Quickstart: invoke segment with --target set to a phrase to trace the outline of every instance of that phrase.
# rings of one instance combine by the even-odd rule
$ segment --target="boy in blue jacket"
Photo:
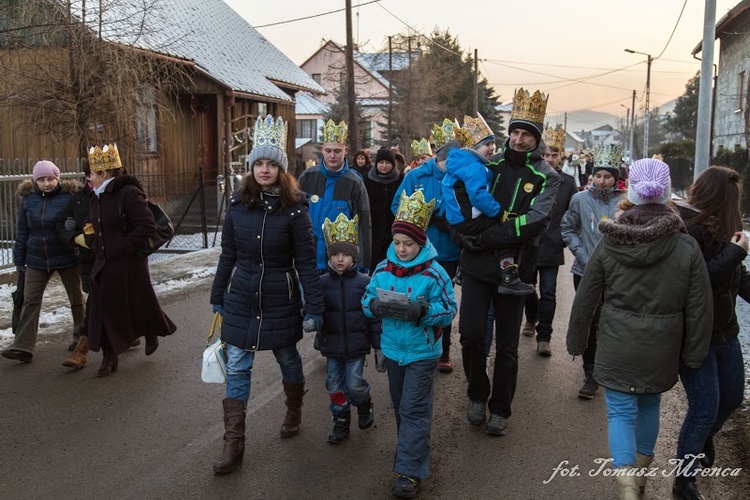
[[[322,228],[329,258],[327,272],[320,276],[325,305],[324,322],[316,346],[327,359],[327,375],[326,386],[331,400],[330,409],[333,415],[334,427],[327,441],[332,444],[340,444],[350,435],[351,405],[358,407],[358,427],[363,430],[371,428],[374,422],[373,404],[370,395],[370,385],[363,375],[365,356],[370,353],[371,346],[379,352],[381,320],[366,317],[362,310],[361,299],[370,280],[369,276],[358,271],[355,263],[359,252],[358,241],[358,215],[350,220],[342,213],[332,222],[326,217]]]
[[[494,143],[495,137],[480,114],[476,120],[465,115],[463,128],[453,129],[463,149],[451,149],[448,154],[447,172],[442,182],[446,219],[462,236],[476,236],[490,226],[504,221],[513,215],[505,212],[490,192],[491,172],[485,165],[494,151]],[[534,286],[520,281],[516,259],[517,250],[496,251],[499,264],[501,279],[496,293],[507,295],[526,295],[534,292]],[[465,245],[471,251],[471,244]]]
[[[451,282],[445,270],[436,262],[437,252],[426,236],[426,232],[435,204],[434,199],[426,204],[422,191],[417,191],[408,198],[403,192],[392,228],[393,242],[387,252],[387,259],[377,265],[362,301],[364,312],[369,318],[382,318],[381,347],[389,380],[389,388],[396,418],[398,438],[394,469],[396,476],[392,491],[396,497],[409,498],[415,496],[423,480],[428,476],[430,452],[430,436],[435,369],[442,350],[441,337],[442,329],[450,325],[457,308]]]

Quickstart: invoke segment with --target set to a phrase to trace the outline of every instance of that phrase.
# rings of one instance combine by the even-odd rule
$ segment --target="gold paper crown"
[[[330,118],[323,127],[323,143],[336,143],[346,145],[348,128],[346,123],[342,120],[338,126]]]
[[[454,129],[454,133],[462,147],[472,147],[488,137],[494,136],[494,134],[487,124],[482,115],[478,113],[476,119],[469,116],[464,116],[464,121],[463,126],[458,129]]]
[[[622,159],[622,147],[616,144],[604,144],[596,147],[594,154],[594,168],[619,169]]]
[[[433,125],[432,135],[434,139],[434,143],[437,149],[449,141],[455,139],[454,130],[460,129],[460,126],[457,121],[451,121],[446,118],[443,121],[442,125]]]
[[[317,163],[318,162],[314,159],[309,159],[309,160],[305,162],[305,168],[309,168],[315,166]]]
[[[407,196],[403,190],[401,196],[395,218],[396,221],[402,221],[407,222],[425,231],[427,230],[435,205],[435,201],[433,198],[429,203],[425,202],[423,191],[419,190],[414,192],[411,196]]]
[[[549,127],[545,129],[543,136],[543,140],[547,147],[555,147],[561,152],[563,152],[565,148],[566,132],[559,124],[555,128]]]
[[[522,120],[542,124],[544,120],[549,96],[546,96],[537,90],[532,96],[524,88],[519,88],[514,95],[512,110],[510,120]]]
[[[358,246],[358,224],[359,218],[357,214],[351,220],[347,218],[345,214],[340,213],[333,222],[327,217],[323,224],[323,233],[326,245],[329,246],[334,243],[341,242],[347,242]]]
[[[274,119],[272,115],[268,114],[265,118],[258,117],[255,125],[253,137],[253,147],[264,146],[269,146],[277,148],[284,152],[286,151],[287,129],[287,125],[281,117]]]
[[[416,157],[423,155],[432,155],[432,149],[428,140],[422,137],[419,141],[415,140],[412,141],[411,145],[413,156]]]
[[[89,148],[88,157],[90,170],[96,172],[118,169],[122,168],[122,164],[116,144],[108,144],[101,148],[98,146]]]

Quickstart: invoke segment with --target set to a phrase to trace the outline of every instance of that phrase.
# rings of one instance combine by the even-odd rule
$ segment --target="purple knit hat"
[[[670,186],[671,182],[669,167],[667,164],[660,160],[652,158],[647,158],[635,161],[630,167],[629,172],[629,180],[627,196],[628,200],[636,205],[655,203],[665,204],[670,200],[671,194]]]
[[[55,177],[59,179],[60,175],[60,171],[58,167],[52,162],[47,160],[42,160],[34,164],[32,176],[35,183],[39,178],[44,177]]]

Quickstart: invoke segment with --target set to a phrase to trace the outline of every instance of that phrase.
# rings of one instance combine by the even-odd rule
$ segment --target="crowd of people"
[[[296,178],[288,172],[287,125],[281,117],[258,117],[243,183],[228,201],[222,232],[221,252],[210,296],[213,311],[223,316],[222,340],[226,346],[226,392],[222,403],[225,429],[222,454],[212,467],[216,474],[232,473],[243,461],[246,435],[245,421],[256,351],[271,349],[279,366],[287,406],[279,436],[290,439],[300,432],[306,385],[298,343],[306,332],[315,333],[315,346],[326,359],[326,382],[333,427],[326,441],[337,446],[349,438],[354,405],[360,430],[372,428],[375,417],[371,388],[364,375],[365,357],[373,353],[377,372],[386,372],[397,432],[392,493],[401,498],[413,498],[429,475],[434,376],[455,369],[450,328],[458,313],[460,356],[466,383],[466,419],[492,437],[508,434],[517,382],[519,335],[536,336],[538,356],[550,358],[559,269],[567,246],[575,258],[571,269],[576,292],[567,330],[567,353],[582,358],[584,377],[577,397],[590,401],[602,386],[607,410],[609,444],[621,499],[634,500],[643,494],[658,435],[660,397],[680,380],[689,401],[675,457],[703,454],[675,478],[672,491],[682,499],[702,499],[696,479],[699,467],[712,467],[715,457],[713,438],[741,402],[745,380],[735,307],[738,296],[750,302],[750,273],[741,265],[749,249],[739,210],[741,177],[731,169],[712,165],[697,178],[684,201],[672,201],[669,165],[657,158],[641,158],[624,170],[619,146],[600,146],[591,157],[565,158],[565,130],[543,126],[548,96],[519,89],[515,95],[507,138],[496,153],[496,136],[480,115],[433,125],[431,138],[412,141],[413,165],[402,168],[392,149],[380,148],[372,163],[368,151],[356,151],[349,166],[346,124],[330,121],[324,126],[320,161]],[[1,355],[26,363],[32,362],[43,293],[52,273],[59,273],[69,297],[75,326],[66,367],[83,368],[89,350],[104,352],[97,377],[117,371],[119,354],[145,340],[147,356],[159,347],[158,337],[172,334],[177,328],[162,311],[150,283],[146,247],[156,227],[140,182],[125,173],[115,145],[91,148],[86,186],[61,181],[59,168],[41,160],[18,190],[22,200],[13,260],[26,281],[24,300],[14,344]],[[461,286],[460,305],[455,300],[454,287]]]

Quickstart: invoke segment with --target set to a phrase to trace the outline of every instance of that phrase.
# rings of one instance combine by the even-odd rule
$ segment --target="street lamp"
[[[644,151],[643,156],[648,158],[649,129],[649,124],[650,118],[649,114],[650,94],[650,81],[651,65],[653,57],[649,54],[628,49],[624,49],[626,52],[634,54],[647,55],[647,77],[645,99],[644,136]]]

